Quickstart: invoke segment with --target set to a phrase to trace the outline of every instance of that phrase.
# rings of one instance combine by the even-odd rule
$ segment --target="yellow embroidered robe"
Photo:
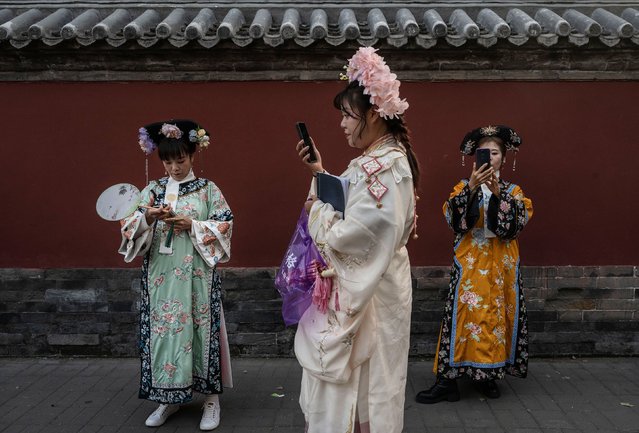
[[[519,248],[516,238],[532,216],[533,209],[531,200],[525,197],[521,188],[514,184],[501,180],[499,197],[492,195],[484,202],[485,195],[480,187],[472,196],[466,180],[462,180],[455,187],[443,209],[447,222],[455,233],[454,254],[449,290],[434,369],[439,376],[454,378],[464,375],[470,376],[474,380],[485,380],[502,378],[506,373],[520,377],[526,377],[528,354],[528,337],[526,311],[521,282]]]

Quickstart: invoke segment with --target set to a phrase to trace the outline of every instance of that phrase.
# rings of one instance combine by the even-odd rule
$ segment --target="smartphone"
[[[313,144],[308,133],[306,126],[304,122],[296,122],[296,126],[298,134],[300,139],[304,141],[305,146],[309,148],[308,152],[309,156],[308,162],[312,163],[317,162],[317,159]]]
[[[487,163],[487,169],[490,168],[490,162],[491,150],[489,149],[477,149],[476,152],[476,169],[478,170],[482,165]]]
[[[173,209],[172,208],[169,212],[169,216],[172,217],[176,217],[177,215]],[[160,206],[163,208],[165,207],[168,206],[168,204],[164,204]]]

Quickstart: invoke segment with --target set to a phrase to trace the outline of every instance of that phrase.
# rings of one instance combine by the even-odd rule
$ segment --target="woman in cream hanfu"
[[[221,281],[216,269],[217,263],[229,261],[233,216],[220,190],[209,180],[195,177],[192,168],[195,151],[206,147],[210,143],[207,131],[188,119],[150,124],[140,129],[139,144],[147,155],[157,149],[168,176],[151,183],[142,191],[140,209],[122,221],[122,241],[120,252],[128,263],[138,256],[143,256],[141,290],[140,322],[141,378],[139,397],[161,403],[146,421],[146,425],[153,428],[162,425],[171,414],[178,410],[180,404],[192,400],[194,391],[206,395],[200,428],[207,431],[216,428],[220,420],[220,407],[218,397],[225,387],[232,387],[229,352],[221,300]]]
[[[402,115],[409,104],[399,98],[399,82],[373,48],[362,48],[350,59],[346,76],[351,83],[334,98],[334,106],[342,111],[341,127],[350,146],[362,152],[341,175],[350,181],[344,215],[312,195],[307,204],[309,215],[309,232],[329,267],[322,274],[332,282],[332,289],[323,300],[316,297],[299,322],[295,340],[296,357],[303,368],[300,401],[308,433],[398,433],[402,432],[409,342],[412,290],[409,257],[405,246],[415,225],[415,188],[418,183],[419,169]],[[297,148],[303,160],[314,173],[325,172],[318,151],[316,163],[308,163],[308,148],[300,141]]]
[[[477,149],[489,149],[491,162],[478,167],[474,163],[470,178],[461,180],[455,187],[443,209],[447,222],[455,234],[453,262],[448,297],[445,307],[434,370],[437,376],[436,382],[430,389],[419,392],[416,398],[417,402],[429,404],[445,400],[456,401],[460,399],[456,378],[467,376],[487,398],[499,398],[500,392],[495,380],[503,378],[507,374],[522,378],[527,376],[528,354],[528,339],[527,318],[522,285],[519,250],[517,238],[533,214],[532,201],[525,197],[521,187],[505,180],[500,175],[507,149],[516,151],[521,143],[519,135],[508,126],[487,126],[468,132],[461,144],[461,150],[464,155],[473,155]]]

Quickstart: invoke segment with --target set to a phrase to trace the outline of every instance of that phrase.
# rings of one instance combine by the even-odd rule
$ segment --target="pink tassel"
[[[322,269],[320,268],[319,263],[315,263],[316,267],[315,273],[316,273],[315,281],[312,296],[312,302],[317,306],[321,313],[326,313],[332,290],[332,277],[325,278],[321,276]]]

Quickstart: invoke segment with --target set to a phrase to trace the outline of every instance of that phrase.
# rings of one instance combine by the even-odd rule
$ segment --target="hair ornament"
[[[191,142],[198,143],[200,150],[206,149],[210,143],[210,139],[208,135],[206,130],[198,127],[197,129],[190,130],[189,135],[189,139]]]
[[[156,143],[151,139],[147,130],[145,127],[140,127],[138,137],[139,141],[138,142],[142,151],[147,155],[151,154],[157,147]]]
[[[345,66],[346,74],[340,74],[340,79],[352,82],[357,80],[364,89],[364,94],[369,96],[371,104],[377,106],[376,110],[383,118],[388,119],[397,118],[405,112],[409,105],[405,99],[400,99],[399,94],[399,88],[401,83],[397,78],[396,74],[391,73],[390,69],[381,56],[375,53],[378,50],[371,47],[361,47],[349,60],[348,66]]]
[[[140,128],[138,134],[138,143],[142,151],[147,155],[155,151],[158,147],[157,143],[161,140],[162,136],[177,140],[182,140],[184,135],[188,133],[188,140],[198,146],[200,150],[207,148],[210,143],[210,138],[209,133],[194,122],[189,120],[172,120],[165,122],[157,122]]]
[[[474,129],[466,134],[460,145],[460,150],[463,155],[472,155],[474,154],[481,139],[488,137],[495,137],[501,139],[506,149],[510,151],[517,152],[522,141],[519,135],[510,127],[503,125],[489,125]]]
[[[182,132],[176,125],[172,124],[164,123],[160,129],[160,133],[161,133],[168,138],[180,139],[181,138],[183,134]]]

